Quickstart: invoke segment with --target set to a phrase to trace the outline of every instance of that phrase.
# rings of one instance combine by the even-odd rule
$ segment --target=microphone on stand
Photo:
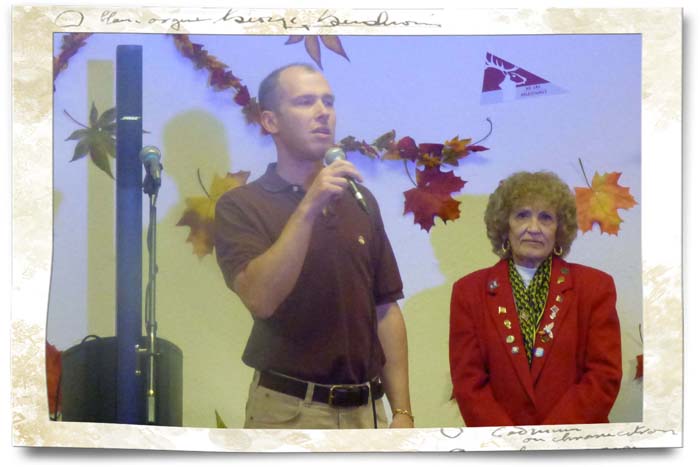
[[[161,158],[160,150],[154,146],[144,146],[139,153],[139,157],[142,162],[143,163],[147,173],[152,177],[155,186],[160,186],[161,182],[161,174],[162,166],[160,162]]]
[[[146,175],[143,182],[143,192],[150,195],[156,196],[161,184],[161,172],[163,167],[160,162],[161,158],[160,150],[154,146],[144,146],[139,153],[139,157],[143,164],[146,171]]]
[[[348,188],[358,203],[360,207],[365,213],[369,213],[369,210],[365,200],[354,179],[350,177],[345,177],[349,184]],[[324,158],[325,165],[329,165],[336,160],[346,160],[346,155],[342,148],[338,147],[332,147],[326,151]]]

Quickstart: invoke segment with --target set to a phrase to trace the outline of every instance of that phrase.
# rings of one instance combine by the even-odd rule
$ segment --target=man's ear
[[[261,125],[266,132],[270,134],[275,134],[278,132],[278,128],[277,117],[274,111],[268,110],[263,110],[260,115],[260,121]]]

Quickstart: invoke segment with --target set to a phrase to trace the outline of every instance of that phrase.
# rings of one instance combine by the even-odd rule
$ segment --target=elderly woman
[[[548,172],[529,173],[520,171],[503,180],[489,199],[484,219],[493,250],[501,259],[496,265],[467,275],[454,284],[451,303],[449,354],[454,393],[466,426],[605,423],[618,393],[621,377],[620,329],[616,309],[616,293],[613,279],[603,271],[564,261],[577,232],[575,201],[571,191],[556,175]]]

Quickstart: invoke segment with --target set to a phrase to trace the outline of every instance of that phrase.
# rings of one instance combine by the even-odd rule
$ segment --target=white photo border
[[[227,17],[229,8],[112,8],[117,17],[139,20],[106,22],[102,7],[16,6],[12,8],[13,44],[13,148],[12,171],[13,245],[11,346],[12,350],[12,428],[14,445],[173,450],[260,452],[440,451],[479,450],[485,451],[665,447],[681,447],[683,420],[683,322],[681,272],[682,205],[681,201],[682,21],[682,9],[422,9],[418,10],[320,9],[240,9]],[[644,368],[644,422],[526,428],[461,428],[398,430],[260,430],[181,428],[89,423],[53,422],[48,419],[44,355],[45,330],[52,255],[52,112],[53,33],[62,32],[235,34],[289,34],[284,25],[301,25],[300,33],[423,35],[606,34],[642,34],[642,236]],[[221,20],[233,16],[261,21]]]

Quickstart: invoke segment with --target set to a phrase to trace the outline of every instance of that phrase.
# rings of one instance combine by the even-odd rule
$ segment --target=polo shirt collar
[[[292,184],[280,177],[276,170],[277,163],[270,163],[267,168],[265,173],[259,180],[262,187],[269,192],[280,192],[288,190],[292,190],[297,191],[303,189],[302,187]],[[294,190],[295,186],[297,190]]]

